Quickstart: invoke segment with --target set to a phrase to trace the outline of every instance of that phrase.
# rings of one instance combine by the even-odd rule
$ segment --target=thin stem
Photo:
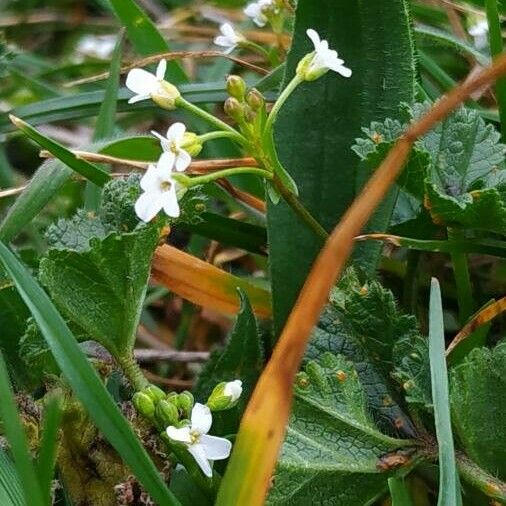
[[[486,0],[485,4],[487,15],[487,19],[489,27],[489,37],[490,49],[492,57],[495,57],[503,53],[503,44],[500,17],[497,0]],[[501,130],[503,143],[506,139],[506,80],[504,77],[497,80],[495,87],[496,91],[499,112],[501,123]]]
[[[298,85],[304,81],[297,75],[295,75],[282,92],[274,104],[267,119],[265,127],[265,135],[270,135],[272,138],[272,128],[280,109]]]
[[[403,304],[406,311],[411,314],[416,314],[417,299],[418,291],[418,269],[421,255],[420,251],[412,250],[408,251],[407,258],[406,272],[403,285]]]
[[[203,143],[209,141],[221,138],[227,138],[234,139],[235,141],[236,135],[236,134],[231,132],[220,130],[219,131],[215,131],[204,134],[198,136],[198,140]]]
[[[263,47],[256,43],[249,40],[247,40],[240,43],[239,46],[243,48],[248,49],[264,57],[272,66],[276,66],[278,63],[273,55]]]
[[[203,176],[199,176],[191,178],[182,174],[178,175],[173,175],[174,179],[179,180],[180,183],[187,187],[195,186],[200,184],[204,184],[215,181],[219,179],[241,174],[247,174],[256,175],[268,179],[272,179],[272,173],[264,169],[247,167],[238,167],[236,168],[226,169],[214,172]]]
[[[285,187],[280,180],[275,174],[274,176],[273,182],[275,187],[284,199],[294,211],[323,242],[327,241],[328,235],[326,230],[322,226],[303,205],[298,199],[296,195]]]
[[[148,380],[147,380],[137,362],[133,356],[129,353],[121,355],[115,357],[117,362],[125,376],[128,380],[135,391],[140,391],[146,388],[149,384]]]
[[[176,98],[176,105],[183,108],[208,122],[216,127],[220,130],[231,133],[231,138],[242,144],[248,144],[248,141],[236,130],[228,124],[197,106],[189,102],[181,97]]]
[[[465,323],[469,317],[474,313],[474,305],[472,285],[469,272],[469,266],[466,254],[459,252],[452,252],[451,256],[456,284],[457,290],[457,295],[459,310],[459,319],[461,324]],[[462,234],[455,229],[448,228],[448,235],[449,239],[462,239]]]

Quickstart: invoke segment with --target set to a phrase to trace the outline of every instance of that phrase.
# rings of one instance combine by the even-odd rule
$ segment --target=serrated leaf
[[[204,402],[217,384],[224,381],[232,381],[239,378],[243,383],[243,392],[238,403],[233,409],[222,412],[217,412],[214,416],[213,432],[222,436],[236,432],[242,415],[263,367],[264,359],[263,344],[257,327],[257,323],[249,300],[245,294],[239,290],[241,305],[234,328],[224,349],[214,352],[210,360],[206,365],[200,375],[194,392],[197,399]]]
[[[274,477],[274,485],[268,499],[268,504],[275,505],[288,504],[292,506],[309,504],[362,505],[371,502],[387,487],[387,475],[381,473],[379,463],[383,456],[400,449],[409,455],[411,442],[388,437],[378,431],[367,411],[366,398],[353,365],[342,356],[326,353],[317,361],[310,361],[297,377],[293,410],[278,464]],[[359,485],[367,479],[367,487]]]
[[[504,415],[506,411],[506,343],[502,342],[493,349],[482,348],[474,349],[467,357],[463,363],[451,369],[450,376],[452,419],[456,434],[466,453],[479,465],[495,476],[505,481],[506,477],[506,426],[504,422]]]

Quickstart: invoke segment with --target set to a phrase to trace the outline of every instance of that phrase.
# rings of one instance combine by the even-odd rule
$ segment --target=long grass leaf
[[[96,372],[78,345],[75,338],[47,295],[7,246],[0,242],[0,259],[38,325],[67,381],[95,424],[132,470],[139,481],[146,489],[157,504],[170,506],[179,504],[162,480],[156,468],[130,426],[121,413]],[[5,405],[0,402],[0,410]]]
[[[410,492],[405,480],[402,478],[393,477],[388,479],[388,483],[391,497],[392,501],[392,506],[413,506],[413,502],[411,498]]]
[[[10,382],[6,365],[2,354],[0,352],[0,397],[2,400],[0,403],[0,415],[2,419],[6,436],[9,443],[11,451],[19,478],[22,484],[25,503],[32,506],[43,506],[45,505],[33,464],[29,450],[26,436],[21,419],[17,410],[16,404]]]
[[[431,284],[429,312],[429,349],[433,403],[436,433],[439,447],[439,467],[440,471],[439,486],[438,506],[458,506],[461,500],[460,487],[457,471],[451,423],[449,399],[449,393],[447,369],[445,354],[445,347],[443,313],[439,282],[433,277]]]
[[[11,460],[5,451],[0,451],[0,504],[7,506],[25,506],[21,484],[15,468]]]

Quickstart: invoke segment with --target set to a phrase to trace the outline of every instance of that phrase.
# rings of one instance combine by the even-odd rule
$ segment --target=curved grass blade
[[[119,80],[121,65],[122,45],[123,31],[121,31],[117,39],[115,47],[111,59],[110,72],[106,87],[104,100],[100,107],[99,113],[93,137],[94,142],[100,140],[113,136],[115,125],[117,94],[119,86]],[[86,186],[85,195],[85,208],[91,210],[96,210],[99,204],[101,195],[101,191],[100,187],[89,181]]]
[[[145,12],[132,0],[108,0],[115,14],[121,22],[126,28],[128,36],[136,51],[142,56],[149,56],[153,54],[171,51],[170,47]],[[178,62],[174,61],[169,61],[167,65],[168,77],[172,83],[177,84],[187,82],[187,77]]]
[[[26,506],[24,500],[20,481],[15,468],[11,460],[8,456],[5,451],[1,450],[0,453],[0,504],[7,506]]]
[[[54,473],[55,467],[58,444],[57,437],[62,415],[61,398],[54,396],[46,403],[44,412],[42,438],[38,457],[36,465],[40,486],[46,502],[48,504],[50,503],[51,489],[51,485]]]
[[[450,413],[448,378],[445,354],[445,346],[443,313],[440,288],[437,279],[433,278],[431,282],[429,313],[429,351],[433,402],[436,433],[439,447],[439,467],[440,471],[439,484],[438,506],[457,506],[461,504],[461,495],[456,463]]]
[[[9,443],[18,475],[23,488],[23,492],[25,503],[35,506],[44,506],[45,504],[37,477],[29,451],[27,441],[22,422],[18,413],[5,362],[2,354],[0,352],[0,398],[3,400],[0,403],[0,415],[2,419],[6,436]]]
[[[128,465],[156,503],[163,506],[179,505],[179,503],[163,482],[156,468],[132,429],[119,410],[97,374],[78,345],[75,338],[47,295],[10,250],[0,241],[0,259],[38,325],[67,381],[95,424]],[[0,403],[0,410],[4,410],[4,403]],[[31,504],[36,504],[31,496]]]
[[[405,479],[393,477],[388,479],[388,484],[392,501],[392,506],[413,506],[413,502],[408,488]]]
[[[57,158],[87,179],[100,186],[102,186],[110,179],[110,175],[102,169],[84,160],[79,158],[63,146],[40,133],[30,125],[17,117],[10,115],[11,120],[15,126],[31,139],[50,152]]]

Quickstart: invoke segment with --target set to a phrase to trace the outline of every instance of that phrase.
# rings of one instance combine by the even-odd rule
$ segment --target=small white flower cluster
[[[268,21],[268,14],[276,14],[280,11],[276,4],[275,0],[259,0],[254,2],[249,3],[244,10],[244,14],[248,17],[252,19],[255,24],[260,27],[264,27]]]
[[[188,451],[194,458],[199,466],[207,477],[212,477],[212,461],[221,460],[228,458],[233,444],[225,438],[207,435],[212,425],[212,416],[211,411],[208,406],[196,402],[193,408],[191,414],[190,426],[178,427],[172,426],[166,427],[166,433],[171,440],[185,445]],[[226,384],[224,388],[224,394],[230,397],[230,402],[236,402],[242,393],[242,382],[239,380],[235,380]]]

